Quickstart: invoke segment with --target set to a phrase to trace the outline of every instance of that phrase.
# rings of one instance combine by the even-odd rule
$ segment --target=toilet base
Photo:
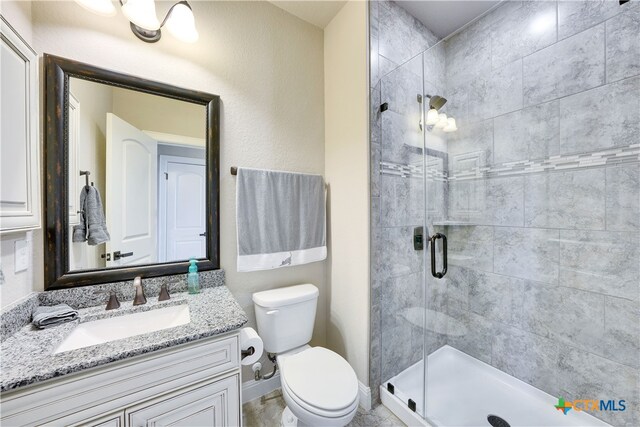
[[[306,425],[300,421],[292,412],[287,405],[282,414],[280,427],[302,427]]]

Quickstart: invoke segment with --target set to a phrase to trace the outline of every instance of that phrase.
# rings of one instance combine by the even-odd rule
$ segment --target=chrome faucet
[[[135,295],[133,303],[133,306],[146,304],[147,300],[145,295],[144,292],[140,276],[136,277],[135,277],[134,281]]]

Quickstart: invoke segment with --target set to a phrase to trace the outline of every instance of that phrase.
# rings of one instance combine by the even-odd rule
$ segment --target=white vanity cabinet
[[[0,233],[28,230],[40,227],[40,189],[39,166],[38,105],[37,55],[3,17],[0,17],[0,85],[2,94],[0,112]]]
[[[238,334],[234,332],[220,337],[212,337],[112,363],[96,368],[46,381],[2,394],[2,417],[0,421],[3,426],[18,426],[33,425],[113,427],[140,426],[239,426],[241,422],[240,373],[240,354]]]

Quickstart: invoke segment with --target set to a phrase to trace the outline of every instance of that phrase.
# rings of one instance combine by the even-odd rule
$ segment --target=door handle
[[[113,253],[113,257],[114,261],[126,257],[133,256],[134,252],[122,253],[120,251],[116,251]]]
[[[447,271],[447,239],[445,235],[440,233],[437,233],[430,237],[431,247],[431,270],[432,276],[441,279],[446,275]],[[442,239],[443,255],[443,267],[442,271],[438,272],[436,270],[436,242],[438,239]]]

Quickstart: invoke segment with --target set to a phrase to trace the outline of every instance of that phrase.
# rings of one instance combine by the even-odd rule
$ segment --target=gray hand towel
[[[320,261],[326,258],[326,222],[325,189],[322,176],[305,174],[238,168],[236,200],[237,206],[238,271],[254,271],[286,267]]]
[[[65,304],[60,304],[53,306],[39,306],[34,310],[32,322],[35,327],[42,329],[59,325],[71,321],[78,319],[78,311]]]
[[[73,227],[72,242],[81,242],[88,241],[88,244],[94,246],[110,240],[110,236],[107,229],[104,211],[99,191],[93,186],[85,186],[81,192],[80,197],[80,206],[82,210],[80,214],[80,224]]]

